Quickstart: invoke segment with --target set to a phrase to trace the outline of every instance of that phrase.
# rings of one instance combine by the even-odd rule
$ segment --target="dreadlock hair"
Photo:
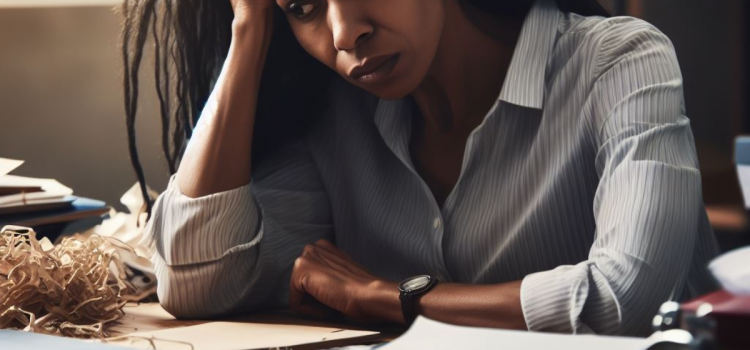
[[[146,213],[151,213],[152,203],[148,195],[144,172],[140,163],[135,130],[139,99],[139,80],[144,52],[149,36],[153,44],[153,72],[161,122],[161,144],[170,174],[176,173],[187,141],[214,86],[231,43],[233,12],[229,0],[124,0],[121,10],[124,18],[121,36],[121,46],[126,124],[129,154],[146,206]],[[290,138],[303,135],[326,106],[322,93],[337,74],[307,54],[297,41],[281,9],[275,6],[273,36],[262,75],[257,105],[253,143],[253,160],[254,166],[273,150]],[[495,14],[525,14],[535,0],[458,0],[468,2],[480,9]],[[561,10],[586,15],[609,15],[595,0],[556,0]],[[292,96],[294,101],[285,101]]]

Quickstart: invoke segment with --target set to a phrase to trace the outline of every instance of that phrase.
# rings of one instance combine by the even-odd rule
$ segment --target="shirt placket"
[[[436,277],[443,281],[450,281],[450,276],[446,265],[443,246],[446,223],[446,219],[451,217],[456,200],[461,194],[460,187],[468,166],[476,155],[477,140],[489,118],[494,114],[499,103],[495,103],[481,124],[475,128],[467,139],[466,147],[459,177],[441,209],[428,185],[421,177],[414,167],[409,150],[409,144],[411,136],[413,101],[409,96],[398,100],[383,100],[379,103],[375,116],[375,122],[386,144],[391,150],[409,170],[421,187],[423,192],[431,206],[432,217],[428,218],[424,224],[432,231],[438,243],[441,265]]]

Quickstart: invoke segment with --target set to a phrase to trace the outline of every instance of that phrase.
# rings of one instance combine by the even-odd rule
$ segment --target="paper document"
[[[23,161],[4,158],[0,158],[0,215],[18,215],[28,213],[46,211],[65,208],[70,206],[75,199],[72,195],[72,190],[53,179],[42,179],[7,175],[25,162]]]
[[[53,199],[64,200],[65,197],[73,194],[73,190],[52,179],[44,179],[24,177],[9,175],[0,176],[0,187],[40,187],[43,191],[36,192],[8,195],[0,197],[0,207],[9,206],[15,206],[29,204],[34,204],[38,201],[44,201],[47,203]]]
[[[198,350],[234,350],[267,349],[281,347],[288,347],[362,337],[379,334],[377,332],[344,330],[337,328],[330,328],[280,324],[249,323],[243,322],[210,322],[205,324],[162,330],[130,333],[130,339],[110,343],[118,345],[144,349],[152,348],[147,341],[139,341],[138,338],[153,339],[157,349],[162,350],[187,350],[191,349]]]
[[[159,303],[143,303],[139,305],[128,303],[123,308],[125,315],[114,324],[109,330],[111,336],[118,336],[138,332],[153,331],[183,327],[201,324],[208,322],[199,320],[178,320],[162,308]]]
[[[532,349],[539,350],[644,350],[653,342],[647,339],[640,338],[582,335],[567,335],[479,328],[466,327],[449,325],[426,318],[420,316],[406,333],[392,342],[377,350],[402,350],[425,349],[437,350],[444,349],[460,349],[464,350],[481,349],[524,350]]]
[[[711,261],[709,268],[714,276],[727,291],[735,295],[739,295],[750,296],[750,247],[744,247],[723,254]]]
[[[0,158],[0,189],[4,189],[0,194],[0,207],[12,207],[33,204],[47,204],[59,200],[63,200],[64,197],[72,195],[73,190],[52,179],[43,179],[24,177],[11,175],[7,175],[25,162],[23,161],[4,158]]]
[[[4,158],[0,158],[0,176],[6,175],[24,163],[24,161]]]
[[[321,346],[325,348],[333,347],[343,341],[349,344],[379,336],[379,332],[344,329],[314,321],[303,320],[287,314],[263,314],[237,317],[222,321],[190,320],[177,320],[169,314],[157,303],[147,303],[136,306],[128,305],[124,306],[125,316],[111,330],[114,339],[125,336],[128,338],[108,342],[115,345],[141,349],[151,349],[151,344],[145,339],[152,339],[157,350],[188,350],[192,349],[197,350],[243,350],[280,348],[332,342],[332,346]]]

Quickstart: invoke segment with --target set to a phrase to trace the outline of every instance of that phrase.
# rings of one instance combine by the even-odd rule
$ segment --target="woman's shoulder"
[[[669,38],[654,25],[641,19],[625,16],[606,18],[594,16],[586,17],[575,14],[567,14],[559,27],[560,37],[557,44],[573,42],[577,45],[577,51],[581,57],[585,57],[595,64],[594,76],[599,76],[614,66],[636,55],[645,54],[665,58],[662,62],[666,68],[678,68],[674,46]]]
[[[590,43],[595,43],[601,45],[615,45],[619,42],[624,43],[635,38],[642,38],[645,36],[662,37],[666,38],[665,34],[652,24],[642,19],[628,16],[619,16],[606,18],[598,16],[585,17],[574,13],[566,13],[558,28],[559,32],[562,37],[570,35],[575,36],[580,40]]]

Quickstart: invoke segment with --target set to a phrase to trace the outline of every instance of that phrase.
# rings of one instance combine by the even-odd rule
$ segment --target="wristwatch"
[[[400,298],[403,316],[407,325],[411,325],[416,317],[416,302],[418,298],[432,289],[438,283],[438,279],[429,275],[418,275],[406,279],[400,282],[398,286],[400,293]]]

